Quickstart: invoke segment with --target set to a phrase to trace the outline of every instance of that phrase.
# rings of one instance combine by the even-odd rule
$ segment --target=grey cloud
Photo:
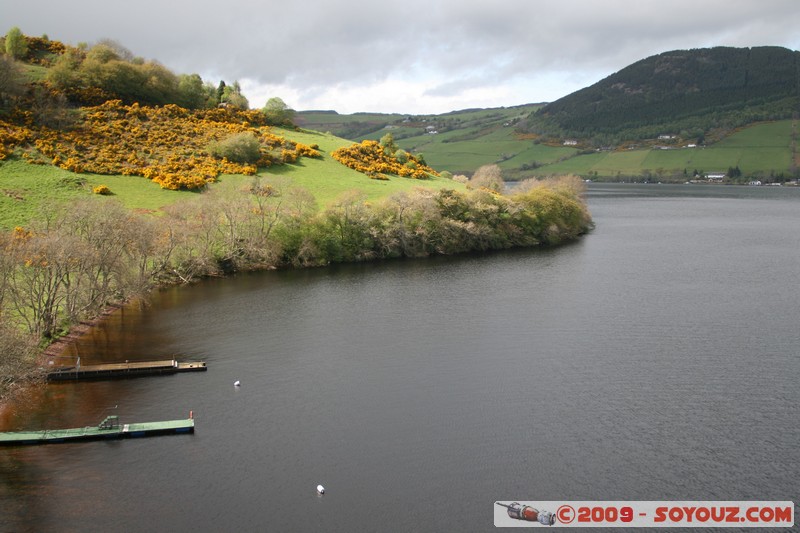
[[[596,1],[458,0],[387,2],[309,0],[305,2],[174,0],[142,0],[137,3],[89,0],[58,3],[42,0],[29,0],[4,6],[3,19],[28,34],[43,34],[73,44],[108,37],[118,41],[140,56],[157,59],[177,72],[211,72],[227,80],[246,78],[265,84],[289,84],[299,91],[338,84],[366,86],[391,77],[403,79],[423,74],[441,78],[429,94],[444,95],[514,77],[533,77],[550,70],[603,72],[607,75],[639,59],[672,49],[722,45],[745,46],[771,44],[797,48],[800,44],[796,31],[800,21],[796,0],[717,0],[695,1],[615,0]]]

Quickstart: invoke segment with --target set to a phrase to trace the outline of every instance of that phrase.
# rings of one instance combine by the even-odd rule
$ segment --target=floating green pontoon
[[[128,424],[120,424],[119,417],[115,415],[108,416],[98,425],[79,428],[30,431],[0,432],[0,445],[22,445],[60,443],[93,440],[114,439],[172,434],[189,433],[194,433],[194,420],[191,412],[188,419]]]

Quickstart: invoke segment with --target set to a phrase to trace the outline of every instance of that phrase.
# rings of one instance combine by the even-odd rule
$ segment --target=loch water
[[[797,500],[800,475],[800,387],[800,281],[800,188],[675,185],[590,184],[586,197],[597,228],[574,243],[558,247],[420,260],[403,260],[240,275],[165,290],[151,296],[148,306],[129,305],[82,339],[71,351],[85,362],[181,358],[207,361],[208,372],[112,381],[53,384],[34,390],[2,413],[1,430],[94,425],[113,408],[127,422],[182,418],[193,410],[197,431],[192,435],[0,449],[0,531],[494,531],[495,501],[597,500]],[[316,495],[317,483],[327,487],[325,496]]]

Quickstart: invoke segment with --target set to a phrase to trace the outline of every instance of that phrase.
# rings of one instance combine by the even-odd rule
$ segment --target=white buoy
[[[241,381],[237,380],[234,382],[234,386],[236,387],[240,387],[240,382]]]
[[[317,490],[318,494],[323,495],[325,492],[325,488],[321,485],[317,485]]]

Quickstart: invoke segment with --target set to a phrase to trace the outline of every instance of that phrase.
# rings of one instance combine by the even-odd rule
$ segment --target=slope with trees
[[[779,47],[716,48],[671,51],[643,59],[591,86],[578,91],[545,106],[533,114],[521,126],[521,130],[547,137],[580,139],[597,145],[618,144],[624,141],[656,138],[662,134],[673,134],[694,141],[714,130],[727,130],[760,121],[791,118],[800,101],[800,53]]]
[[[500,194],[501,182],[478,180],[466,185],[441,177],[418,156],[401,149],[391,136],[347,148],[344,141],[321,134],[274,127],[290,125],[293,113],[279,98],[270,99],[262,110],[249,110],[237,84],[210,86],[195,75],[176,77],[157,63],[140,60],[112,41],[72,48],[45,38],[28,38],[9,31],[0,63],[0,161],[1,205],[27,203],[29,191],[8,187],[19,180],[16,174],[28,174],[37,189],[54,188],[13,230],[0,234],[0,398],[17,383],[34,375],[36,347],[64,334],[76,323],[92,318],[108,306],[142,295],[155,287],[244,270],[327,265],[331,263],[470,252],[559,243],[587,232],[592,224],[576,179],[532,183],[510,196]],[[168,191],[176,200],[162,203],[157,214],[130,208],[115,198],[113,179],[143,176],[168,189],[202,190],[202,194]],[[341,191],[323,204],[303,184],[317,183],[324,194]],[[289,167],[328,172],[323,176],[293,175]],[[325,148],[288,139],[291,134],[306,139],[324,139]],[[341,159],[357,170],[336,163],[331,153],[338,148]],[[216,184],[219,173],[240,174]],[[357,183],[354,189],[342,191],[342,183]],[[149,185],[145,179],[134,179],[143,189]],[[382,179],[363,179],[366,172]],[[22,167],[43,172],[17,172]],[[28,49],[16,46],[23,38]]]

